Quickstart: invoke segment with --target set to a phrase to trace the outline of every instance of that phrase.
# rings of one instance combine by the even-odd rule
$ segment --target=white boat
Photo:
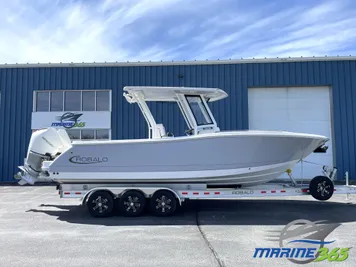
[[[22,171],[15,176],[23,184],[33,184],[37,182],[50,180],[60,184],[77,183],[158,183],[162,184],[173,183],[202,183],[213,186],[220,186],[225,185],[243,187],[266,183],[277,178],[290,169],[317,149],[326,149],[325,145],[329,137],[311,134],[277,131],[221,131],[207,103],[224,99],[228,96],[223,90],[215,88],[167,87],[137,87],[129,86],[124,88],[124,96],[129,103],[137,103],[147,122],[149,133],[147,139],[96,141],[70,141],[66,131],[62,129],[52,128],[42,129],[32,134],[24,166],[18,166]],[[164,125],[157,124],[147,104],[150,101],[177,102],[188,128],[185,136],[174,136],[166,132]]]

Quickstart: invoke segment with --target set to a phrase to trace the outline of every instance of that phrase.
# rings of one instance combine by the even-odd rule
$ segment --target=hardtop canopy
[[[213,88],[191,87],[170,87],[148,86],[127,86],[122,89],[127,92],[131,97],[135,95],[135,93],[140,93],[140,94],[144,101],[167,101],[165,102],[177,101],[177,94],[194,95],[202,95],[207,101],[211,102],[223,99],[229,95],[226,92],[218,88]],[[132,103],[137,101],[133,98],[129,99],[125,98]]]

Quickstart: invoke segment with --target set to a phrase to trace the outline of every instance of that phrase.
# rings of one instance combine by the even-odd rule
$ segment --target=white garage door
[[[329,87],[286,87],[282,88],[250,88],[248,93],[249,101],[249,128],[252,130],[280,130],[296,132],[300,132],[324,135],[331,138],[332,130],[331,124],[330,97],[330,91]],[[321,173],[321,166],[303,162],[298,164],[292,171],[293,178],[299,178],[310,179]],[[304,160],[331,166],[333,166],[332,140],[327,143],[329,147],[327,153],[313,153]],[[286,174],[279,178],[289,178]]]

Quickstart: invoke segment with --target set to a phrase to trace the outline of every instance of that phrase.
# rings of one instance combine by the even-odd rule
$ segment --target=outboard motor
[[[42,173],[42,163],[44,160],[49,161],[54,160],[56,156],[60,155],[62,153],[70,147],[71,147],[71,142],[67,132],[63,129],[48,128],[39,130],[33,133],[30,140],[26,160],[25,158],[24,166],[19,166],[23,173],[19,172],[15,177],[16,179],[25,180],[27,183],[34,184],[37,179]]]

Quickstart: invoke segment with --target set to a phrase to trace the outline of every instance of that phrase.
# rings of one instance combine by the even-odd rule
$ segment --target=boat
[[[77,140],[71,141],[65,129],[56,127],[41,129],[33,133],[30,140],[26,158],[23,166],[19,166],[20,171],[14,176],[22,184],[33,184],[43,181],[53,181],[58,184],[87,183],[120,183],[124,184],[157,183],[161,184],[200,183],[210,186],[233,186],[238,188],[245,187],[266,183],[276,179],[288,170],[292,169],[297,163],[316,151],[326,151],[329,138],[324,136],[308,133],[300,133],[281,131],[247,130],[221,131],[208,104],[225,99],[229,95],[220,88],[133,86],[125,86],[123,90],[123,95],[130,104],[137,104],[146,120],[148,128],[148,138],[142,139],[111,140],[105,141],[83,141]],[[157,123],[149,108],[148,103],[153,101],[158,102],[169,102],[177,104],[188,128],[182,136],[175,136],[171,133],[167,132],[164,125]]]

